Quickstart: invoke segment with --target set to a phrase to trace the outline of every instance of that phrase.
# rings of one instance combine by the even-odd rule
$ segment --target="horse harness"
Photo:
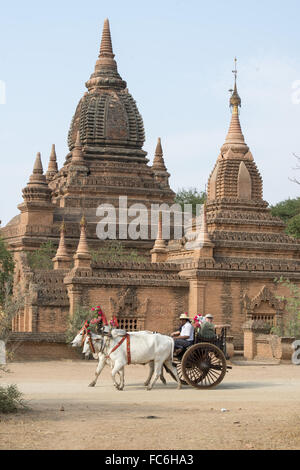
[[[130,335],[127,333],[119,342],[110,352],[110,353],[105,356],[106,359],[109,359],[111,354],[120,347],[122,343],[126,340],[127,340],[126,346],[127,358],[128,365],[131,364],[130,340]],[[81,346],[82,348],[87,337],[92,353],[94,354],[96,353],[95,349],[90,332],[89,332],[85,326],[84,326],[81,331],[83,332]],[[100,353],[104,353],[104,350],[106,345],[104,341],[103,342],[101,348]]]
[[[92,340],[90,332],[89,332],[85,326],[84,326],[81,331],[83,332],[82,339],[81,347],[83,347],[85,341],[87,337],[92,353],[95,354],[95,349]]]
[[[106,354],[106,359],[110,358],[110,354],[111,354],[119,348],[125,340],[127,340],[126,345],[127,359],[128,365],[131,364],[131,360],[130,343],[130,335],[127,333],[126,335],[122,337],[122,338],[118,343],[110,352],[107,356]]]

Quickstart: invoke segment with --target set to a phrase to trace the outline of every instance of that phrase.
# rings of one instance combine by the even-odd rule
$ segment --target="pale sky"
[[[298,197],[300,186],[289,181],[289,177],[300,176],[293,168],[297,163],[292,153],[300,153],[300,95],[300,63],[299,0],[272,1],[194,0],[109,1],[91,0],[87,3],[75,0],[17,1],[5,2],[1,0],[0,57],[0,103],[5,89],[5,104],[0,104],[0,135],[1,161],[0,188],[1,197],[0,216],[3,225],[19,213],[17,206],[22,200],[22,188],[27,184],[37,152],[41,151],[44,170],[48,167],[51,144],[55,143],[60,167],[68,153],[67,142],[68,129],[77,104],[86,89],[84,84],[93,71],[98,54],[104,18],[109,17],[113,44],[120,75],[126,81],[143,117],[146,136],[145,149],[152,162],[157,139],[161,136],[166,166],[171,174],[170,182],[172,189],[195,187],[203,191],[225,138],[230,121],[229,90],[232,86],[234,57],[238,57],[238,90],[242,100],[240,118],[243,132],[264,181],[264,199],[273,204],[289,197]]]

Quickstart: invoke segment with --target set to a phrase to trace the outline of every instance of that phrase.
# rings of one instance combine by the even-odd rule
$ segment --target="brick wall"
[[[13,333],[7,345],[7,349],[10,354],[11,358],[14,362],[22,361],[61,360],[66,359],[75,360],[81,360],[83,357],[81,352],[76,348],[72,348],[70,345],[66,344],[64,334],[50,333]]]

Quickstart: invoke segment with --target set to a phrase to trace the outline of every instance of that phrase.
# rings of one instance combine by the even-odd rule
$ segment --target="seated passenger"
[[[213,323],[213,316],[210,314],[209,314],[205,316],[205,321],[202,323],[200,331],[200,336],[206,339],[215,339],[216,337],[215,331],[215,327]]]
[[[181,314],[179,318],[181,323],[179,330],[172,333],[171,336],[175,338],[174,341],[175,344],[174,347],[175,348],[174,353],[176,355],[184,349],[188,347],[193,344],[194,340],[194,328],[191,323],[190,319],[187,313],[183,313],[185,314]]]

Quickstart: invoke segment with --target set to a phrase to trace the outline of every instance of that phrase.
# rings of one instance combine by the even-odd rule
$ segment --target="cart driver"
[[[181,323],[179,330],[172,333],[171,335],[174,339],[174,347],[175,349],[173,353],[178,354],[181,350],[186,348],[193,344],[194,340],[194,328],[191,323],[190,319],[187,313],[182,313],[179,318]]]

